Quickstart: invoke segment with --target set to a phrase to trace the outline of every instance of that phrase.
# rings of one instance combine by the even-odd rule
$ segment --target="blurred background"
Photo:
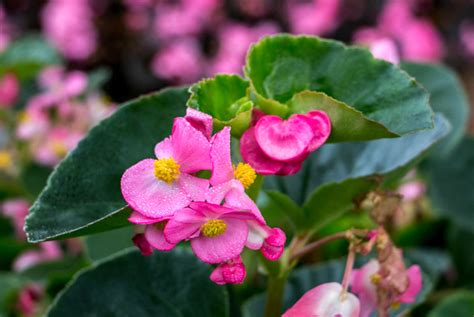
[[[0,312],[0,316],[39,316],[57,292],[61,290],[74,273],[90,263],[83,255],[88,242],[99,245],[99,241],[74,239],[46,242],[35,245],[27,244],[23,226],[29,208],[45,184],[48,176],[56,165],[81,139],[93,125],[113,112],[120,103],[168,86],[189,84],[218,73],[241,73],[248,47],[262,36],[281,32],[315,35],[367,47],[375,56],[392,62],[409,61],[446,64],[456,71],[467,93],[471,108],[474,104],[474,1],[469,0],[119,0],[0,0]],[[460,276],[470,277],[459,283],[472,285],[472,244],[472,234],[454,230],[447,239],[437,233],[445,231],[445,223],[436,219],[419,225],[424,233],[423,239],[437,246],[452,241],[451,249],[459,265]],[[399,190],[407,199],[407,208],[426,211],[425,186],[412,177]],[[117,244],[117,250],[106,250],[111,253],[131,244],[128,234],[121,237],[111,236],[108,246]],[[474,133],[474,118],[471,110],[470,133]],[[422,236],[416,231],[407,241]],[[94,260],[94,254],[88,249],[88,256]],[[471,254],[468,263],[464,258],[466,253]]]

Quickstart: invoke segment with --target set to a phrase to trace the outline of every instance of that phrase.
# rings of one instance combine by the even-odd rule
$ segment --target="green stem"
[[[250,198],[255,202],[257,202],[257,199],[261,190],[263,184],[264,178],[262,175],[257,175],[257,177],[252,185],[247,189],[247,193]]]
[[[288,274],[284,274],[279,276],[269,276],[267,292],[267,299],[265,308],[264,317],[281,317],[281,311],[283,303],[284,289],[286,282]]]

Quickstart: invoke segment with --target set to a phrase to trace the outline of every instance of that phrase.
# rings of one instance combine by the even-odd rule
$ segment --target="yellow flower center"
[[[252,185],[255,180],[257,176],[255,171],[249,164],[243,163],[238,163],[238,164],[234,169],[234,177],[241,182],[245,189],[247,189]]]
[[[59,141],[54,141],[51,146],[52,148],[53,153],[60,157],[64,157],[67,154],[68,150],[64,143]]]
[[[8,169],[12,164],[12,159],[11,155],[8,151],[4,150],[3,150],[1,151],[0,152],[0,169]]]
[[[180,175],[180,165],[172,158],[166,158],[155,160],[154,165],[154,174],[157,179],[165,182],[171,185]]]
[[[213,220],[208,220],[203,226],[202,224],[201,230],[202,234],[207,237],[216,237],[222,234],[226,231],[227,227],[227,225],[223,220],[217,219],[211,219]]]
[[[381,276],[378,274],[377,273],[373,274],[370,278],[370,279],[372,283],[372,284],[376,285],[380,283],[381,279]]]
[[[397,309],[400,307],[401,303],[397,301],[395,302],[394,302],[390,305],[392,309],[396,310]]]

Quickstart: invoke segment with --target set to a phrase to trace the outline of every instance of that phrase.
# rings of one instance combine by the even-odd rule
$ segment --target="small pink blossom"
[[[335,29],[340,23],[339,13],[341,5],[341,0],[314,0],[309,3],[294,3],[291,0],[288,7],[289,21],[291,32],[297,34],[304,34],[323,35]]]
[[[211,165],[209,153],[210,147],[209,141],[203,133],[197,130],[184,118],[175,118],[172,135],[156,145],[155,150],[156,159],[146,159],[137,163],[124,172],[121,182],[121,188],[123,196],[132,209],[149,218],[162,219],[167,219],[172,216],[176,210],[186,207],[193,200],[203,200],[203,194],[207,190],[209,182],[205,179],[198,178],[192,175],[198,171],[211,169]]]
[[[361,313],[360,317],[368,317],[377,308],[377,285],[383,282],[383,277],[379,274],[380,266],[378,260],[371,260],[359,269],[353,270],[351,280],[351,290],[359,297],[361,304]],[[396,297],[395,303],[411,303],[415,302],[416,298],[422,287],[422,278],[421,271],[418,265],[413,265],[406,270],[408,277],[408,286],[404,292]]]
[[[173,249],[176,245],[175,243],[170,243],[165,239],[164,232],[164,228],[168,220],[163,218],[159,219],[151,218],[145,216],[137,212],[133,212],[128,220],[132,223],[139,225],[137,229],[138,233],[134,236],[133,241],[135,245],[139,248],[143,255],[151,255],[152,251],[151,247],[160,251],[169,251]]]
[[[241,153],[244,161],[248,163],[255,169],[257,173],[264,175],[274,174],[283,175],[289,175],[294,174],[300,170],[302,164],[308,155],[322,145],[330,135],[331,125],[329,117],[323,111],[312,111],[304,115],[300,114],[293,114],[288,120],[284,120],[279,117],[271,115],[264,116],[258,120],[255,126],[250,128],[243,134],[240,142],[241,146]]]
[[[288,310],[281,317],[302,317],[307,316],[336,317],[359,317],[360,305],[359,301],[356,296],[343,290],[342,286],[338,283],[332,282],[319,285],[306,293]]]
[[[210,276],[210,279],[215,283],[219,285],[230,284],[242,284],[246,276],[246,270],[244,265],[240,256],[223,263],[219,264],[213,271]]]
[[[145,237],[143,233],[139,234],[136,234],[133,238],[132,240],[135,245],[140,251],[143,256],[149,256],[153,253],[153,249],[151,245]]]
[[[39,250],[30,250],[26,251],[18,256],[13,263],[13,267],[14,271],[19,272],[23,271],[38,264],[45,262],[49,262],[61,258],[63,255],[59,243],[55,241],[47,241],[39,244]]]
[[[22,316],[29,317],[37,316],[39,312],[40,308],[39,306],[45,294],[45,290],[40,284],[34,283],[30,283],[21,289],[18,295],[17,304],[18,311],[21,312]]]
[[[474,22],[472,21],[465,21],[461,24],[460,31],[460,38],[462,43],[468,54],[469,54],[474,57]]]
[[[20,85],[15,75],[11,73],[7,73],[2,77],[0,79],[0,108],[8,108],[12,106],[16,103],[20,90]]]
[[[48,166],[53,166],[60,162],[66,154],[75,148],[84,135],[83,133],[71,131],[64,127],[55,127],[49,130],[46,137],[41,144],[33,145],[33,156],[36,162]]]
[[[4,215],[12,220],[14,227],[16,236],[20,239],[25,239],[26,237],[23,227],[25,222],[25,218],[28,214],[30,205],[27,200],[21,199],[11,199],[5,201],[2,205],[2,211]]]
[[[422,196],[426,193],[426,186],[423,182],[419,181],[411,181],[413,182],[409,182],[402,185],[398,188],[398,192],[402,195],[404,200],[411,201],[421,197]]]
[[[432,23],[425,19],[418,19],[404,26],[404,30],[398,37],[401,44],[403,57],[407,60],[431,62],[438,61],[443,57],[444,52],[443,43],[440,35]]]
[[[398,64],[400,60],[398,49],[395,41],[390,37],[386,35],[375,29],[369,28],[364,28],[357,31],[354,35],[354,42],[358,44],[366,45],[369,49],[374,57],[380,59],[385,60],[394,64]]]

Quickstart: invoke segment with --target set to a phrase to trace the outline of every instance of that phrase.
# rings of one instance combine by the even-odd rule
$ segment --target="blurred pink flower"
[[[334,30],[340,24],[339,12],[341,4],[340,0],[313,0],[308,3],[301,3],[297,1],[292,1],[290,0],[288,4],[288,16],[291,32],[297,34],[301,34],[324,35]]]
[[[12,38],[12,26],[8,21],[7,19],[7,15],[2,5],[0,3],[0,52],[1,52],[6,49],[6,48],[9,44]]]
[[[63,254],[59,244],[57,241],[47,241],[39,244],[39,250],[29,250],[24,252],[18,256],[15,260],[13,264],[13,271],[20,272],[25,270],[36,265],[45,262],[49,262],[61,258]]]
[[[151,67],[154,74],[157,76],[167,80],[179,83],[190,83],[198,80],[202,73],[205,65],[205,61],[198,43],[195,39],[182,39],[173,42],[157,52],[153,59]]]
[[[378,18],[378,28],[384,33],[388,34],[392,36],[399,36],[405,31],[405,27],[415,19],[412,13],[412,9],[410,1],[404,0],[388,0],[385,4]]]
[[[404,26],[403,32],[399,34],[398,38],[400,42],[403,58],[407,60],[423,62],[435,62],[440,60],[443,56],[444,52],[443,43],[439,33],[438,32],[431,22],[425,19],[419,19],[414,21],[413,21]]]
[[[28,214],[29,209],[30,205],[25,199],[18,198],[20,199],[10,199],[3,202],[2,207],[2,211],[3,215],[4,215],[12,220],[14,227],[16,236],[22,240],[26,238],[25,232],[23,231],[23,227],[25,222],[25,218]]]
[[[84,135],[85,134],[75,131],[71,131],[64,127],[58,127],[51,128],[47,133],[47,134],[40,144],[38,144],[33,152],[34,160],[43,165],[52,166],[57,164],[67,153],[75,148]]]
[[[23,287],[19,292],[16,306],[21,315],[25,317],[31,317],[36,316],[39,312],[40,308],[39,306],[45,294],[44,288],[40,284],[34,283],[30,283]]]
[[[402,185],[398,188],[398,194],[399,192],[402,196],[403,194],[403,199],[406,200],[410,201],[419,198],[425,194],[426,190],[426,186],[423,182],[419,181],[411,181],[413,182],[409,182]]]
[[[354,43],[368,46],[369,49],[374,57],[376,58],[385,60],[394,64],[398,64],[400,59],[397,47],[395,41],[391,37],[387,36],[378,30],[373,28],[361,28],[354,33]]]
[[[359,317],[360,306],[359,299],[354,295],[343,290],[342,286],[338,283],[332,283],[322,284],[312,289],[306,293],[288,310],[281,317],[302,317],[307,316],[336,317]]]
[[[18,80],[14,74],[10,73],[6,73],[3,77],[0,78],[0,108],[7,108],[12,106],[16,103],[20,90],[20,84]]]
[[[65,57],[74,60],[84,60],[91,56],[97,48],[97,36],[94,24],[94,14],[89,5],[87,0],[49,0],[41,13],[41,20],[46,37],[54,44]]]
[[[460,31],[460,35],[461,41],[467,52],[472,56],[474,56],[474,22],[472,21],[464,21],[461,25]]]
[[[234,23],[229,23],[219,28],[218,41],[219,47],[217,52],[210,64],[208,72],[211,76],[217,73],[242,73],[242,69],[245,61],[245,57],[248,49],[251,44],[258,41],[262,36],[278,33],[279,27],[272,22],[263,22],[253,27],[251,27],[244,24]]]

